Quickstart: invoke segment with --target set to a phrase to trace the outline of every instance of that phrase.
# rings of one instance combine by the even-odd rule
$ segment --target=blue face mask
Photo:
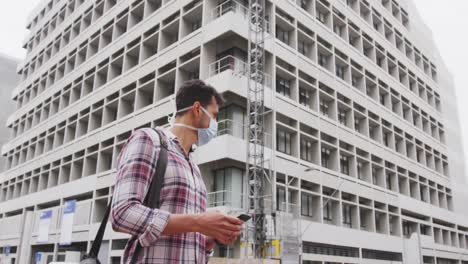
[[[194,130],[198,131],[198,139],[197,146],[201,146],[206,144],[217,135],[218,124],[216,120],[212,118],[208,111],[204,108],[202,107],[203,112],[210,118],[209,128],[195,128],[195,127],[180,123],[175,123],[175,115],[176,113],[185,111],[191,108],[192,106],[176,111],[169,119],[169,123],[173,126],[177,126],[184,127]]]

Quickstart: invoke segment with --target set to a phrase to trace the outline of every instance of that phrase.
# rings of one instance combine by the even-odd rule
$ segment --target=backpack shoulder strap
[[[155,171],[152,178],[151,183],[144,201],[144,205],[153,209],[159,207],[160,194],[164,181],[164,176],[166,171],[168,158],[168,146],[167,139],[163,132],[156,128],[154,128],[159,137],[161,147],[159,153],[158,159],[156,165]]]

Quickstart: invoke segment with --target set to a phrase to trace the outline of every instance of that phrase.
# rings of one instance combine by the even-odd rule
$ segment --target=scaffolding
[[[265,115],[265,107],[264,103],[265,93],[265,82],[264,65],[265,53],[264,49],[265,37],[265,0],[249,0],[249,55],[248,62],[249,72],[247,97],[248,107],[248,124],[247,157],[246,168],[248,180],[247,210],[252,217],[252,228],[248,228],[245,241],[246,256],[252,255],[256,258],[263,258],[263,248],[266,242],[264,190],[266,180],[270,181],[270,174],[265,168],[264,144],[265,138],[265,127],[264,123]],[[252,254],[248,253],[251,244]]]

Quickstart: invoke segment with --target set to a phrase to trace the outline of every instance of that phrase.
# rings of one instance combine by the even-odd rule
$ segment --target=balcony
[[[243,199],[244,195],[241,193],[235,193],[230,191],[224,190],[220,190],[222,191],[217,191],[209,193],[207,198],[208,202],[208,208],[224,207],[228,208],[231,210],[239,210],[243,208]]]
[[[248,76],[248,63],[241,59],[231,55],[228,55],[208,65],[209,74],[208,78],[216,75],[220,74],[226,71],[230,71],[234,74],[239,75],[246,77]],[[272,87],[272,76],[266,73],[262,73],[263,77],[257,77],[258,80],[263,79],[266,87]]]
[[[212,10],[212,19],[214,20],[220,17],[229,12],[232,12],[240,14],[246,18],[248,17],[249,12],[248,8],[244,5],[237,1],[231,0],[227,0],[229,1],[225,1],[217,6]]]

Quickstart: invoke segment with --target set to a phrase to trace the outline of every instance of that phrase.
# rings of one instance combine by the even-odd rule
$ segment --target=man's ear
[[[195,101],[193,105],[194,115],[197,116],[201,113],[200,112],[201,104],[197,101],[196,102]]]

